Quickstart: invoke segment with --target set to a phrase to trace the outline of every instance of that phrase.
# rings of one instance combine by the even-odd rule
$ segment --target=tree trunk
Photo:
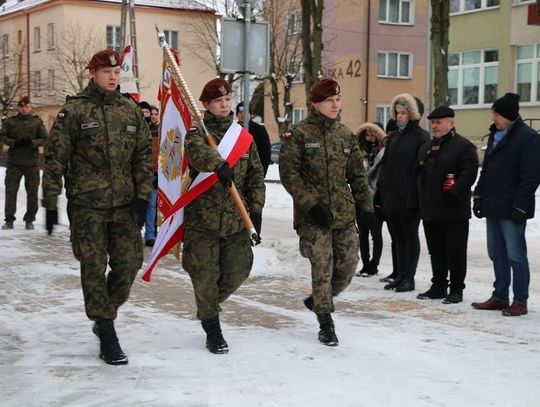
[[[324,7],[324,0],[301,0],[302,14],[302,34],[303,56],[304,78],[306,96],[306,100],[309,108],[309,102],[310,91],[313,83],[321,77],[321,58],[323,46],[322,43],[322,19]]]
[[[432,9],[431,26],[431,36],[432,54],[433,70],[434,74],[433,79],[433,99],[434,107],[450,104],[448,88],[448,57],[449,35],[449,0],[431,0]]]

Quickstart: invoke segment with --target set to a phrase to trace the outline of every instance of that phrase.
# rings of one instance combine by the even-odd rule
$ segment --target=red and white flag
[[[187,169],[187,161],[184,156],[184,141],[187,130],[191,127],[191,117],[187,106],[183,99],[167,65],[164,68],[164,72],[160,88],[161,115],[160,122],[160,143],[158,161],[158,199],[157,206],[165,218],[169,215],[171,207],[180,197],[183,175]]]
[[[122,61],[120,75],[119,79],[120,89],[121,93],[129,93],[134,100],[138,103],[140,98],[137,82],[135,77],[133,68],[134,62],[134,52],[133,47],[128,43],[124,48],[122,55]]]
[[[189,188],[174,204],[170,209],[170,214],[164,221],[160,228],[147,265],[141,277],[144,281],[150,281],[152,272],[159,259],[164,256],[177,244],[182,241],[184,234],[184,208],[196,198],[214,185],[218,180],[216,172],[205,172],[198,174],[191,184]],[[232,168],[247,151],[253,141],[252,136],[242,127],[236,123],[233,123],[226,133],[218,146],[218,153],[224,158]]]

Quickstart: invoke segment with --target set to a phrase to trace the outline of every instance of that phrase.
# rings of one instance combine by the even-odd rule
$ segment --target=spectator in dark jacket
[[[462,301],[467,262],[467,246],[469,230],[471,188],[478,174],[478,158],[475,145],[455,132],[454,111],[446,106],[439,106],[428,117],[431,122],[433,139],[422,146],[419,151],[416,175],[417,179],[420,218],[422,219],[427,245],[429,251],[433,276],[431,289],[418,295],[417,299],[442,299],[445,304],[458,303]],[[450,293],[447,295],[448,283],[448,273],[450,273]]]
[[[393,289],[398,292],[414,291],[414,277],[419,258],[420,246],[418,235],[419,219],[416,197],[411,194],[414,190],[414,171],[419,147],[430,139],[429,133],[419,126],[419,121],[423,112],[423,105],[421,101],[409,94],[400,94],[393,98],[391,105],[392,114],[396,121],[398,129],[390,134],[382,161],[379,185],[383,213],[387,216],[388,225],[392,232],[392,238],[396,246],[397,260],[397,275],[394,281],[386,285],[384,289]]]
[[[271,160],[271,145],[269,136],[267,131],[265,127],[261,124],[257,123],[250,118],[249,123],[249,127],[248,132],[252,135],[257,148],[257,149],[262,166],[263,166],[264,173],[265,177]],[[239,124],[243,126],[244,118],[244,103],[240,102],[236,107],[236,114]]]
[[[476,217],[486,217],[488,254],[493,263],[495,277],[494,288],[491,298],[486,301],[471,303],[474,308],[482,310],[501,310],[504,316],[518,316],[527,314],[527,305],[530,274],[527,252],[525,233],[527,219],[533,218],[535,209],[535,192],[540,182],[540,137],[537,132],[525,124],[519,116],[519,94],[508,93],[495,101],[492,107],[492,124],[480,177],[474,192],[474,203],[473,210]],[[513,303],[509,307],[509,287],[513,277]]]

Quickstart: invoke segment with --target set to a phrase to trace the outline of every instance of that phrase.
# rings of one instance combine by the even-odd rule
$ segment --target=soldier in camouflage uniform
[[[355,225],[355,203],[366,218],[374,218],[372,200],[366,178],[361,151],[351,131],[337,120],[341,105],[340,87],[336,81],[324,79],[314,84],[311,93],[312,108],[307,118],[293,126],[290,132],[284,134],[284,141],[280,154],[279,167],[282,184],[292,196],[294,205],[294,226],[300,238],[300,254],[310,260],[312,277],[312,295],[304,300],[306,307],[316,313],[320,325],[319,340],[330,347],[338,345],[331,314],[334,310],[333,298],[349,285],[358,263],[358,237]]]
[[[25,221],[27,230],[34,229],[33,223],[38,209],[38,192],[40,180],[39,169],[39,147],[44,145],[47,135],[45,127],[39,117],[31,114],[32,106],[29,98],[25,96],[20,99],[17,105],[19,113],[15,116],[7,119],[2,128],[0,138],[5,145],[9,146],[5,182],[5,191],[6,195],[5,206],[5,223],[2,227],[2,230],[13,229],[15,219],[17,196],[21,179],[24,175],[27,197],[27,209],[23,219]]]
[[[185,227],[185,236],[183,244],[183,268],[189,273],[194,289],[197,308],[197,314],[207,335],[206,346],[211,353],[228,353],[228,346],[222,335],[219,319],[220,304],[236,291],[248,276],[253,265],[253,256],[249,234],[245,229],[241,218],[228,190],[233,179],[243,201],[248,209],[256,230],[260,233],[261,215],[265,199],[265,190],[263,169],[258,156],[256,145],[252,143],[249,149],[232,169],[216,150],[210,147],[200,126],[190,130],[187,134],[185,143],[192,180],[200,172],[216,172],[220,181],[186,207],[184,223]],[[205,109],[204,122],[206,127],[219,143],[233,122],[231,90],[227,82],[218,78],[207,83],[203,89],[200,99]]]
[[[116,91],[120,70],[120,57],[115,51],[105,50],[95,54],[87,66],[90,72],[91,79],[87,87],[77,96],[69,98],[57,116],[47,142],[43,183],[43,205],[46,209],[47,231],[51,234],[58,217],[57,206],[57,196],[61,193],[63,176],[72,215],[72,243],[73,253],[81,265],[81,280],[87,317],[94,321],[93,331],[101,340],[100,356],[107,364],[120,365],[129,362],[119,344],[114,325],[118,309],[128,298],[131,286],[143,260],[142,240],[140,229],[145,219],[147,202],[150,196],[152,177],[151,143],[149,130],[139,106]],[[107,261],[111,270],[106,275]]]

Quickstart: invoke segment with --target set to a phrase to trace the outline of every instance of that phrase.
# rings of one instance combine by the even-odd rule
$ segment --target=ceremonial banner
[[[134,54],[133,47],[128,43],[124,48],[122,55],[122,61],[119,81],[121,93],[129,93],[134,100],[138,103],[140,99],[137,82],[134,73],[133,69],[134,59]]]

